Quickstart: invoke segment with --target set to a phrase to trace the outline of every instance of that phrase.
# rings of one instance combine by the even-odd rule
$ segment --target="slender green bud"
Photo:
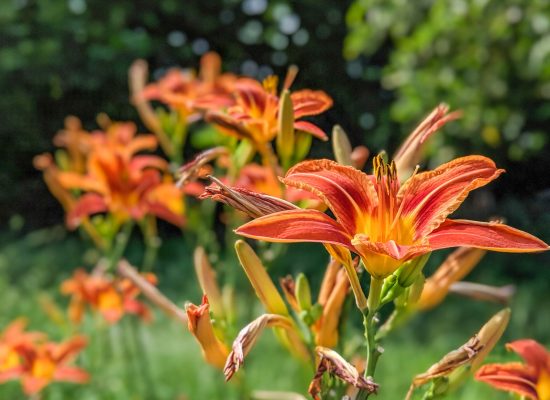
[[[296,163],[305,159],[309,153],[311,146],[313,136],[309,133],[299,130],[295,132],[295,145],[293,161]]]
[[[306,277],[302,272],[297,277],[296,281],[295,292],[295,296],[298,302],[299,307],[301,311],[306,311],[310,310],[312,306],[310,285]]]
[[[352,148],[347,135],[340,125],[334,125],[332,132],[332,144],[335,160],[340,164],[349,166],[353,165],[351,154],[352,154]]]
[[[413,283],[409,288],[409,292],[407,300],[409,304],[413,304],[419,301],[424,285],[425,281],[425,279],[424,275],[421,272],[420,275],[417,275],[416,279]]]
[[[276,142],[278,155],[284,160],[290,160],[294,151],[295,136],[294,131],[294,116],[293,105],[289,90],[283,90],[279,102],[278,125],[277,141]]]
[[[397,276],[399,285],[405,288],[411,286],[416,280],[419,275],[422,271],[428,260],[431,253],[426,253],[407,262],[399,268],[395,275]]]

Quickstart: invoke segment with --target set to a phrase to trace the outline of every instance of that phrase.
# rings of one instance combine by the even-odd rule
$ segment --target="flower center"
[[[378,199],[378,204],[370,213],[366,214],[363,226],[363,231],[369,238],[372,242],[386,242],[392,240],[399,244],[413,244],[413,221],[409,218],[402,217],[402,206],[398,200],[399,183],[395,161],[387,164],[379,154],[373,161],[373,173],[375,181],[374,183]]]

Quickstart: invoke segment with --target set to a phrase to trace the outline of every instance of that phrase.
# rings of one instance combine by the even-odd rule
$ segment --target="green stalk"
[[[365,378],[370,377],[373,379],[378,359],[381,354],[375,339],[376,322],[374,317],[380,305],[380,299],[383,283],[383,279],[379,279],[375,277],[371,277],[371,282],[367,302],[367,311],[364,317],[365,336],[367,343],[367,356],[365,373],[364,374]],[[363,400],[368,398],[369,392],[365,390],[360,390],[357,396],[357,400]]]
[[[113,249],[109,258],[108,270],[114,270],[116,266],[120,260],[123,256],[127,246],[133,227],[133,221],[127,221],[123,226],[120,232],[116,235],[115,240],[115,244]]]

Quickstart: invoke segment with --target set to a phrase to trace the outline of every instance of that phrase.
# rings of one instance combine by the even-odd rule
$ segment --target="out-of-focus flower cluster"
[[[18,319],[9,324],[0,335],[0,383],[12,380],[20,380],[24,393],[28,395],[33,395],[38,393],[51,383],[55,381],[63,381],[77,383],[86,383],[89,378],[88,373],[82,369],[72,365],[72,362],[76,357],[86,346],[87,342],[83,336],[76,336],[66,341],[59,343],[50,341],[45,334],[40,332],[26,331],[26,320]]]

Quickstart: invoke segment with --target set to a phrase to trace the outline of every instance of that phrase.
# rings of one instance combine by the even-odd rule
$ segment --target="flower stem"
[[[367,311],[364,315],[365,336],[367,343],[367,356],[365,373],[364,374],[365,378],[369,377],[373,379],[378,359],[381,354],[380,350],[375,339],[376,322],[375,317],[377,311],[380,305],[380,299],[383,283],[383,279],[379,279],[375,277],[371,277],[371,282],[367,302]],[[360,390],[357,396],[357,400],[363,400],[368,398],[369,392],[365,390]]]
[[[123,226],[120,232],[116,235],[115,240],[115,244],[113,250],[110,255],[109,260],[108,270],[113,270],[123,256],[133,229],[133,222],[128,220]]]

